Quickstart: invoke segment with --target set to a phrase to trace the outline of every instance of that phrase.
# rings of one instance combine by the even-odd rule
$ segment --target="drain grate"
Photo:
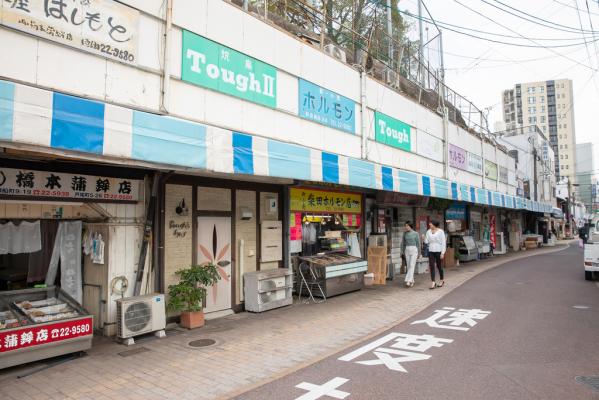
[[[197,348],[208,347],[213,345],[217,342],[216,341],[212,339],[197,339],[199,340],[194,340],[189,342],[188,345],[191,347]]]
[[[577,382],[585,385],[590,387],[593,391],[599,392],[599,376],[576,376],[575,379]]]
[[[121,357],[129,357],[137,354],[144,353],[150,351],[148,348],[142,346],[134,349],[125,351],[118,353]]]

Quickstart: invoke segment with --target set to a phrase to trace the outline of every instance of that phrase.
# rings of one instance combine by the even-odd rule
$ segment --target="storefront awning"
[[[177,118],[149,113],[5,81],[0,80],[0,142],[24,143],[77,153],[92,154],[135,162],[154,163],[158,166],[171,165],[195,170],[229,174],[243,174],[321,182],[469,202],[483,205],[537,212],[549,212],[552,205],[461,183],[447,180],[290,143],[232,131]]]

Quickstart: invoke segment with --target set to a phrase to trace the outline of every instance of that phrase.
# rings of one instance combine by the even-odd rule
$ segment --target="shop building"
[[[70,190],[81,193],[73,205],[59,193],[52,194],[50,202],[29,207],[13,203],[14,191],[0,197],[0,217],[4,220],[76,219],[82,222],[81,236],[103,237],[104,265],[83,258],[81,278],[82,304],[93,314],[95,327],[110,335],[115,333],[115,297],[130,296],[143,270],[142,292],[166,292],[176,270],[197,262],[216,261],[222,280],[209,294],[206,306],[210,315],[217,316],[243,309],[243,273],[291,266],[300,257],[311,257],[321,249],[365,259],[370,234],[390,234],[389,264],[397,264],[397,250],[403,222],[413,220],[422,234],[429,219],[439,219],[446,229],[467,230],[480,239],[522,210],[538,213],[551,209],[551,205],[516,196],[515,167],[506,152],[486,135],[451,121],[376,79],[224,1],[174,2],[172,10],[158,0],[144,2],[103,0],[98,5],[110,5],[110,11],[129,35],[126,53],[107,54],[32,30],[30,26],[13,22],[28,17],[68,30],[73,27],[44,13],[31,2],[31,13],[10,9],[4,1],[0,41],[21,49],[0,66],[0,146],[4,150],[2,164],[15,186],[18,173],[66,174],[61,183],[84,175],[88,181],[108,181],[117,191],[107,198],[83,196],[88,190]],[[336,277],[358,278],[365,267],[346,262]],[[463,226],[454,213],[449,220],[445,214],[454,202],[467,204]],[[135,182],[137,196],[124,199],[118,191],[123,181]],[[143,246],[144,228],[151,221],[150,242]],[[115,41],[107,31],[92,40]],[[330,227],[320,233],[318,224]]]

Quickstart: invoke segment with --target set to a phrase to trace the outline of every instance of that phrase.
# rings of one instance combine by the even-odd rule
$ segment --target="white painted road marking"
[[[384,365],[390,370],[402,372],[408,372],[401,364],[402,363],[429,359],[431,355],[421,354],[433,347],[441,347],[446,343],[452,343],[452,339],[439,338],[432,335],[418,335],[399,333],[390,333],[350,353],[339,358],[340,361],[352,361],[368,353],[372,352],[376,358],[369,360],[355,361],[356,363],[369,366],[376,365]],[[395,342],[389,346],[392,348],[380,347],[392,341]]]
[[[338,390],[336,389],[350,380],[348,379],[337,377],[321,385],[317,385],[306,382],[302,382],[294,387],[308,391],[308,392],[294,400],[315,400],[325,396],[331,397],[337,399],[344,399],[351,394],[350,393]]]
[[[481,320],[487,317],[492,312],[488,311],[484,311],[480,309],[460,309],[457,311],[452,312],[456,308],[448,307],[444,307],[440,310],[436,310],[432,316],[424,320],[412,322],[411,325],[418,324],[426,324],[430,327],[454,330],[467,331],[478,323],[474,320]],[[441,319],[443,317],[447,315],[448,313],[449,317]],[[470,327],[465,327],[461,325],[467,325]]]

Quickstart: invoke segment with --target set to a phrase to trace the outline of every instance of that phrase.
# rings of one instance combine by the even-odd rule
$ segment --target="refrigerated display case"
[[[57,287],[50,287],[8,291],[0,293],[0,369],[61,355],[88,350],[92,347],[93,329],[93,317],[70,296]]]
[[[298,257],[302,261],[308,262],[318,280],[319,280],[324,293],[327,298],[336,295],[362,289],[364,284],[364,274],[367,270],[367,261],[360,258],[342,254],[329,254],[316,256]],[[314,297],[320,293],[315,292]]]

